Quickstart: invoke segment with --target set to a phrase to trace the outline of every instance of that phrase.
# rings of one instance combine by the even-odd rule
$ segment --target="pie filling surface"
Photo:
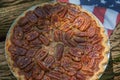
[[[9,40],[5,43],[10,44],[6,46],[8,50],[7,54],[11,61],[8,61],[14,72],[20,80],[88,80],[96,74],[100,69],[99,65],[100,63],[104,58],[103,51],[104,53],[105,48],[106,47],[102,45],[103,38],[104,38],[102,34],[101,33],[101,29],[94,18],[85,11],[82,8],[72,4],[66,3],[57,3],[53,4],[44,4],[46,5],[36,7],[34,10],[27,11],[24,16],[20,17],[17,21],[13,27],[11,31]]]

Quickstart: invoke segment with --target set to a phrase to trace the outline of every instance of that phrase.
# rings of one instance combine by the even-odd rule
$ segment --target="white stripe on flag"
[[[106,34],[108,37],[108,29],[104,28]]]
[[[68,0],[69,2],[75,4],[80,5],[80,0]]]
[[[113,30],[114,29],[116,25],[116,21],[118,13],[119,12],[114,11],[110,9],[107,9],[105,13],[104,19],[104,23],[103,24],[107,30],[108,29]]]
[[[82,6],[83,8],[91,12],[93,12],[94,8],[94,6],[87,6],[86,5]]]

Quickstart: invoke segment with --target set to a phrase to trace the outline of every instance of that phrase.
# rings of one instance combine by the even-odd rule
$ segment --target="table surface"
[[[0,42],[1,40],[0,45],[0,80],[16,80],[16,79],[12,74],[7,64],[6,59],[4,55],[5,55],[4,46],[4,42],[5,44],[4,40],[6,36],[6,34],[10,26],[14,19],[24,11],[30,7],[39,3],[42,3],[50,0],[42,0],[44,1],[40,0],[41,1],[37,0],[25,0],[27,1],[21,0],[1,0],[0,3]],[[100,79],[101,80],[120,80],[120,25],[119,23],[110,37],[111,50],[110,51],[110,58],[109,63],[104,73]]]

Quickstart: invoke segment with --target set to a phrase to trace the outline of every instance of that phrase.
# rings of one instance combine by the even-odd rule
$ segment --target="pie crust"
[[[91,13],[85,10],[81,7],[73,4],[67,3],[46,3],[44,4],[35,6],[31,8],[26,11],[15,20],[10,29],[7,35],[5,46],[5,48],[6,58],[10,68],[14,75],[18,80],[98,80],[100,75],[102,75],[104,71],[105,65],[107,65],[108,61],[108,56],[107,56],[109,51],[108,38],[105,33],[105,31],[102,25],[98,19]],[[29,53],[28,55],[28,50],[35,51],[34,55]],[[29,73],[31,70],[31,75],[27,78],[25,74]],[[39,27],[32,29],[28,27],[32,25],[36,27],[37,26]],[[44,15],[40,16],[42,11],[43,9],[44,11]],[[39,73],[40,75],[36,72],[40,69],[41,70]],[[64,39],[65,36],[65,40],[68,36],[67,43]],[[30,66],[34,66],[33,65],[37,67],[32,67],[29,71]],[[47,28],[45,28],[44,24],[46,25],[48,24]],[[20,39],[25,39],[24,42]],[[35,70],[36,68],[37,70],[32,72],[32,70]],[[45,55],[46,56],[48,57],[44,59]],[[46,21],[50,19],[50,22]],[[21,29],[22,29],[23,33],[21,33]],[[70,42],[71,39],[74,42]],[[57,74],[61,75],[63,76],[58,76]],[[43,20],[45,22],[42,24]],[[38,64],[40,68],[38,69]],[[52,9],[51,13],[49,10],[51,10]],[[49,34],[45,33],[49,32]],[[62,33],[62,37],[60,36]],[[91,72],[88,70],[89,68]],[[28,69],[28,72],[24,72],[27,71]],[[67,13],[66,10],[68,11]],[[71,14],[72,16],[69,15]],[[50,18],[48,19],[45,18]],[[37,24],[40,23],[39,25]],[[27,46],[25,45],[28,44]],[[39,45],[36,44],[41,44]],[[35,75],[32,74],[34,73]]]

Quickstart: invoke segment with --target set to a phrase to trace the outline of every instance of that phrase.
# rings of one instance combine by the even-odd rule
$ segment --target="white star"
[[[114,1],[118,4],[120,4],[120,0],[116,0]]]
[[[114,5],[112,4],[108,7],[114,7]]]
[[[107,2],[105,0],[101,0],[101,3],[105,4]]]

